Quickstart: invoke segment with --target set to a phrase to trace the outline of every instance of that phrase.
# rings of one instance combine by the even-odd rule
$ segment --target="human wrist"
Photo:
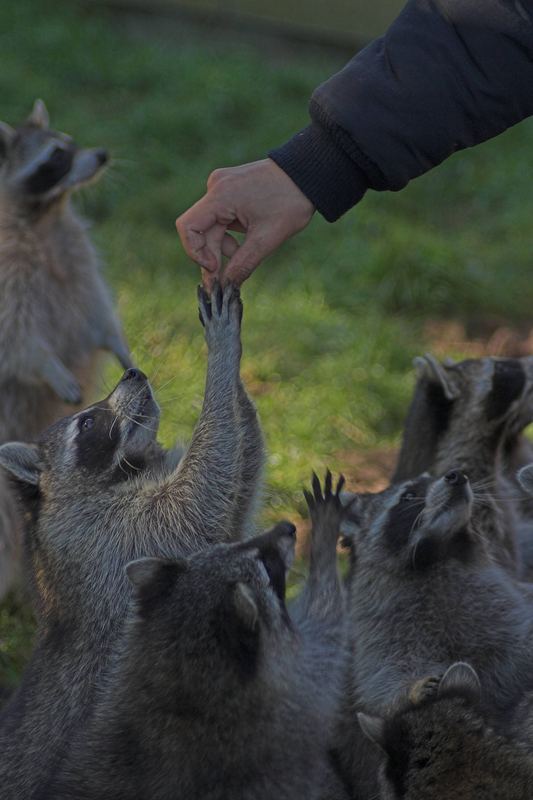
[[[280,147],[270,151],[268,155],[291,179],[327,221],[333,222],[362,199],[369,185],[365,174],[335,142],[319,124],[313,123],[301,131]]]

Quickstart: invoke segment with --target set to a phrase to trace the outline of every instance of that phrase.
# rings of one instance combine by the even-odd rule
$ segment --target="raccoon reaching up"
[[[353,530],[354,561],[350,578],[349,627],[354,649],[349,668],[346,707],[339,739],[345,773],[354,786],[354,795],[363,800],[374,795],[375,780],[374,753],[352,723],[357,712],[387,717],[418,677],[443,672],[452,661],[463,660],[472,664],[481,679],[483,711],[499,719],[507,719],[525,691],[533,687],[533,593],[530,586],[514,581],[504,568],[495,563],[483,533],[473,525],[473,494],[467,476],[458,469],[437,480],[426,475],[390,487],[380,493],[359,496],[349,513]]]
[[[65,404],[80,404],[95,387],[98,350],[109,350],[115,354],[125,369],[133,365],[106,286],[100,274],[99,260],[88,234],[87,225],[73,210],[70,200],[72,192],[100,175],[108,157],[104,149],[81,149],[66,135],[51,129],[44,102],[37,100],[27,121],[15,129],[0,122],[0,443],[15,439],[35,440],[42,431],[68,411]],[[3,482],[0,486],[0,550],[0,598],[8,588],[15,564],[17,518]]]
[[[129,620],[102,697],[96,706],[92,724],[82,731],[58,780],[38,800],[123,800],[275,800],[316,799],[330,786],[328,752],[341,675],[343,624],[343,597],[336,564],[336,543],[343,509],[327,475],[324,492],[316,479],[313,494],[307,495],[312,517],[310,577],[297,609],[285,606],[285,575],[294,555],[295,527],[283,521],[267,533],[239,544],[220,544],[178,562],[144,558],[127,565],[134,596]]]
[[[498,797],[507,800],[529,800],[533,795],[533,757],[526,746],[499,735],[492,729],[481,707],[481,686],[477,674],[468,664],[458,662],[449,667],[442,677],[429,677],[416,682],[411,689],[408,702],[388,719],[358,714],[359,723],[364,733],[377,747],[381,761],[379,776],[380,800],[493,800]]]
[[[160,414],[147,379],[139,370],[129,369],[108,398],[49,427],[37,444],[9,443],[0,447],[0,463],[13,478],[26,512],[34,521],[27,538],[36,599],[37,643],[19,688],[0,716],[0,779],[3,800],[33,797],[65,756],[74,733],[86,724],[95,691],[102,681],[113,646],[122,629],[130,591],[125,572],[127,562],[143,557],[176,558],[189,556],[210,544],[240,538],[247,529],[259,486],[263,457],[262,437],[254,409],[240,381],[240,324],[242,309],[238,292],[229,285],[223,292],[216,286],[210,299],[200,290],[200,311],[208,347],[207,377],[202,411],[188,450],[174,469],[155,444]]]

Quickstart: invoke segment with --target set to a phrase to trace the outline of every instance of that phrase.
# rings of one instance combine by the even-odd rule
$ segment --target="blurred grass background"
[[[456,156],[397,195],[370,193],[357,208],[332,227],[317,216],[308,229],[273,256],[244,287],[243,373],[261,415],[269,452],[265,498],[265,519],[304,515],[301,488],[308,480],[311,468],[345,470],[353,481],[380,480],[398,440],[413,381],[411,358],[429,348],[457,356],[486,349],[486,338],[504,326],[519,331],[512,343],[526,338],[530,320],[532,123],[526,122],[491,142]],[[345,62],[346,54],[274,47],[270,50],[199,32],[179,36],[147,34],[142,24],[73,2],[26,1],[0,4],[1,118],[13,124],[23,120],[37,96],[48,104],[52,125],[73,135],[82,144],[108,147],[114,163],[102,181],[76,198],[79,208],[94,223],[93,234],[102,255],[136,361],[152,379],[163,409],[161,437],[166,444],[189,437],[201,405],[206,355],[194,300],[198,274],[180,248],[173,219],[201,196],[210,170],[259,158],[307,123],[307,102],[312,89]],[[11,600],[0,607],[0,671],[14,681],[29,649],[31,618],[18,616]],[[109,387],[120,374],[111,364],[105,381]]]

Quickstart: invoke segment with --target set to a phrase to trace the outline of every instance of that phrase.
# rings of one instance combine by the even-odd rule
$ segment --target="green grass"
[[[300,490],[312,467],[342,469],[344,452],[396,445],[412,384],[411,360],[428,346],[423,334],[425,320],[433,317],[524,322],[530,313],[532,125],[526,122],[492,142],[455,157],[399,194],[370,193],[357,208],[332,227],[317,216],[307,230],[276,253],[246,285],[243,370],[260,412],[269,452],[265,518],[304,513]],[[177,47],[170,39],[141,38],[101,11],[90,13],[77,3],[26,1],[0,4],[1,117],[12,124],[24,119],[37,95],[46,99],[54,126],[73,134],[80,143],[108,146],[116,163],[102,183],[79,196],[80,209],[94,222],[94,237],[102,253],[132,348],[140,366],[152,377],[163,406],[162,437],[165,443],[188,437],[200,410],[206,354],[195,305],[196,270],[182,252],[174,228],[174,217],[200,196],[211,169],[255,159],[307,123],[307,101],[312,88],[342,64],[330,56],[311,60],[302,55],[266,60],[260,52],[196,37]],[[6,605],[0,611],[0,657],[17,671],[27,649],[29,624]],[[106,383],[113,383],[120,371],[110,365]]]

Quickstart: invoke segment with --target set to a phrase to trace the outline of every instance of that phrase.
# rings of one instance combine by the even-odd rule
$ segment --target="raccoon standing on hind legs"
[[[245,532],[259,486],[264,449],[258,419],[240,381],[241,340],[240,333],[241,306],[238,292],[230,285],[222,292],[217,286],[210,299],[200,290],[200,312],[208,348],[207,373],[202,411],[186,453],[176,467],[170,467],[156,441],[160,413],[147,378],[139,370],[129,369],[110,396],[85,410],[60,420],[43,433],[37,445],[14,442],[0,446],[0,464],[9,472],[20,492],[24,510],[34,520],[27,537],[33,577],[38,627],[35,648],[18,689],[0,716],[0,782],[3,800],[36,797],[68,755],[73,736],[88,724],[97,692],[106,679],[112,651],[123,628],[130,591],[124,568],[129,561],[143,557],[186,558],[210,545],[240,538]]]
[[[67,406],[81,404],[90,390],[95,388],[98,350],[107,350],[114,353],[124,368],[131,366],[131,359],[106,286],[100,274],[99,259],[88,235],[87,225],[73,210],[70,200],[72,192],[99,176],[108,158],[104,149],[80,149],[69,136],[49,128],[48,114],[42,101],[37,100],[29,118],[16,129],[0,122],[0,443],[10,440],[33,440],[54,421],[70,411]],[[16,565],[18,523],[13,503],[5,483],[0,480],[0,598],[8,588]]]

